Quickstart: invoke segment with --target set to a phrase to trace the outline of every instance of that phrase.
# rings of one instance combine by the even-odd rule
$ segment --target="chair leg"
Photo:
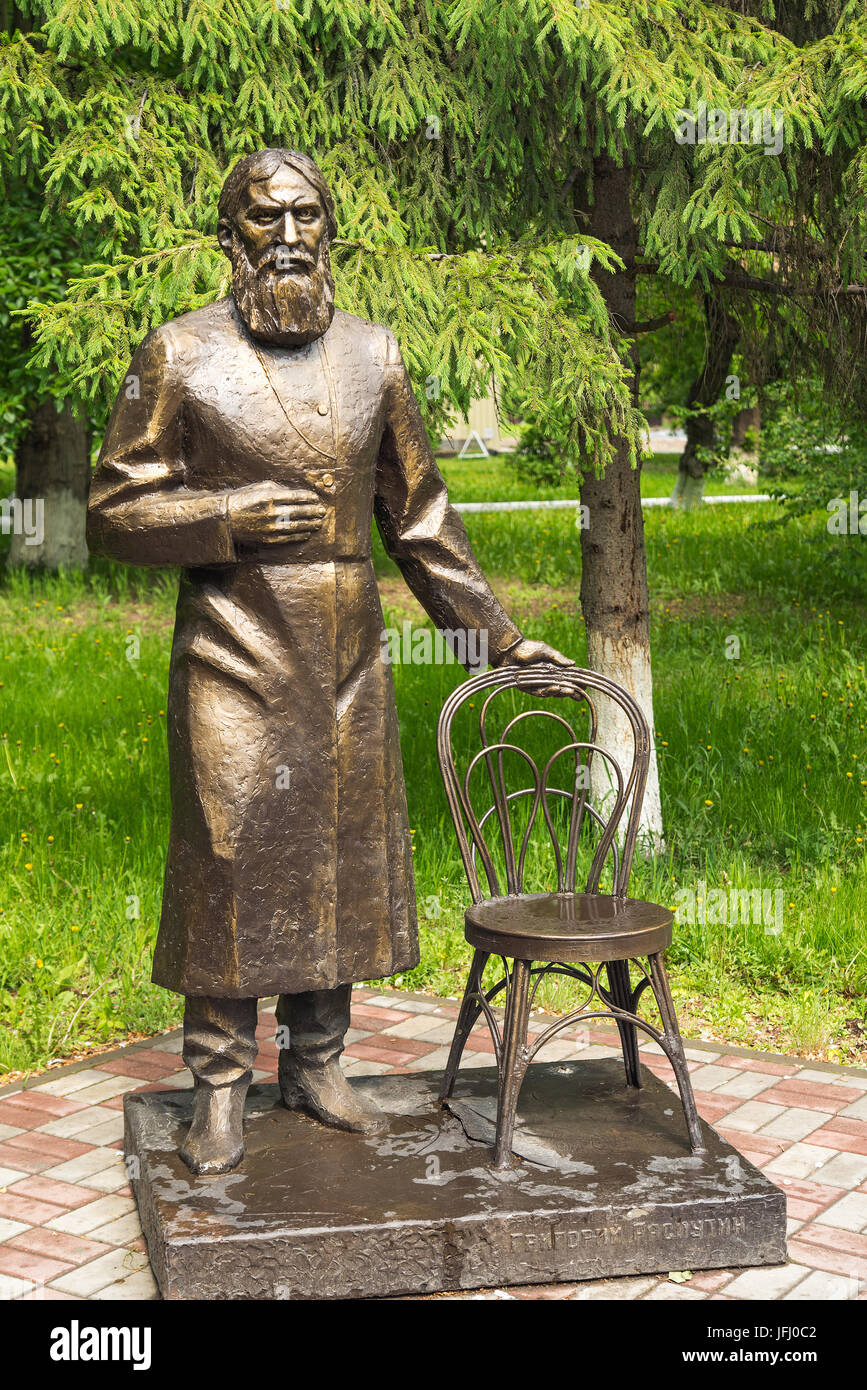
[[[692,1153],[702,1153],[706,1151],[690,1078],[673,1002],[661,953],[656,953],[648,957],[652,987],[662,1020],[664,1037],[669,1049],[669,1057],[678,1085]]]
[[[438,1098],[442,1102],[451,1095],[457,1071],[466,1042],[481,1012],[481,1008],[474,996],[482,990],[482,976],[490,954],[476,948],[471,966]]]
[[[627,1085],[637,1088],[642,1087],[636,1025],[617,1018],[617,1023],[623,1055]],[[619,960],[606,963],[606,967],[609,984],[609,990],[616,1006],[628,1012],[634,1012],[629,978],[628,961]]]
[[[502,1051],[499,1074],[497,1125],[494,1164],[495,1169],[508,1168],[512,1163],[512,1138],[518,1099],[527,1064],[523,1051],[526,1047],[529,1012],[529,998],[531,961],[514,960],[508,990]]]

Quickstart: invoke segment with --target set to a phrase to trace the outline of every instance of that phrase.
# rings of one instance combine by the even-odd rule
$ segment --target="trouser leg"
[[[243,1108],[257,1052],[256,1036],[257,998],[229,999],[201,996],[186,996],[182,1058],[194,1076],[194,1112],[193,1121],[181,1151],[181,1157],[193,1171],[199,1174],[226,1172],[237,1166],[243,1156]]]
[[[281,1048],[278,1065],[278,1077],[284,1103],[291,1109],[304,1109],[329,1126],[372,1134],[384,1127],[384,1117],[379,1109],[355,1092],[341,1070],[339,1060],[350,1023],[351,984],[332,989],[280,995],[277,1008],[277,1025],[288,1031],[288,1045]]]

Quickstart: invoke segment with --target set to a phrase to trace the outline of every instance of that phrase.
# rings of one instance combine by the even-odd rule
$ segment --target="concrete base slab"
[[[707,1154],[691,1156],[678,1097],[646,1069],[641,1091],[626,1088],[619,1059],[533,1064],[521,1093],[514,1168],[499,1174],[491,1169],[497,1077],[492,1067],[462,1071],[447,1110],[435,1101],[441,1074],[381,1075],[352,1082],[391,1116],[387,1134],[370,1138],[342,1133],[282,1107],[276,1085],[252,1086],[246,1103],[246,1158],[233,1174],[195,1178],[177,1155],[192,1113],[190,1091],[134,1094],[125,1097],[126,1153],[153,1268],[162,1296],[171,1299],[288,1299],[366,1297],[567,1281],[678,1270],[779,1264],[785,1261],[785,1194],[706,1125]]]

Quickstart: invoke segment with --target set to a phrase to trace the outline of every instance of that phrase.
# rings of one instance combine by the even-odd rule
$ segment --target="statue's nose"
[[[291,246],[295,244],[300,240],[297,227],[292,211],[287,211],[283,217],[282,232],[282,238],[285,244]]]

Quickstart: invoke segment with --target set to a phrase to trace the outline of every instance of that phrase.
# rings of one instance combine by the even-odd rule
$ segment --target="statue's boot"
[[[229,1172],[239,1164],[244,1155],[243,1122],[244,1104],[257,1052],[256,1033],[257,999],[224,999],[187,996],[185,1009],[183,1059],[195,1078],[193,1120],[180,1152],[180,1157],[196,1175],[210,1175]]]
[[[386,1128],[387,1120],[382,1111],[355,1091],[343,1073],[339,1062],[350,1021],[351,984],[332,989],[279,996],[276,1021],[288,1034],[288,1047],[281,1048],[278,1064],[278,1078],[283,1101],[289,1109],[305,1111],[329,1126],[363,1134],[377,1134]]]

